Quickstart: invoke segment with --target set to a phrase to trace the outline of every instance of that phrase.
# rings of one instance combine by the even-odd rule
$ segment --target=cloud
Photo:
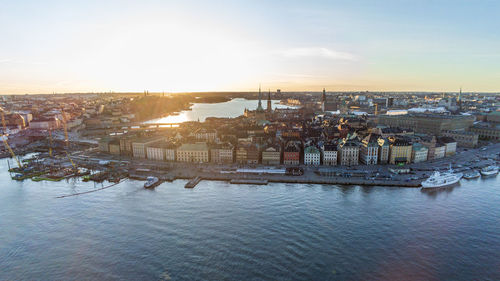
[[[18,60],[6,58],[7,59],[0,59],[0,64],[15,64],[32,65],[43,65],[47,64],[46,62],[38,61],[32,61]]]
[[[308,47],[306,48],[294,48],[283,50],[281,53],[283,56],[291,58],[310,57],[316,57],[334,60],[345,60],[354,61],[359,59],[356,55],[350,53],[338,51],[323,47]]]

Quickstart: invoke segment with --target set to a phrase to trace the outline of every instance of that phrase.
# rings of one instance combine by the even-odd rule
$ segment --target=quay
[[[250,179],[233,179],[229,181],[231,182],[229,183],[234,184],[245,184],[262,185],[266,185],[268,184],[268,180]]]

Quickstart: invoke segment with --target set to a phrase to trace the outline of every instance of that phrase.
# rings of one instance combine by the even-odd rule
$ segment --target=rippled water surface
[[[234,118],[243,115],[245,109],[254,110],[258,107],[258,100],[249,100],[241,98],[235,98],[229,101],[220,103],[194,103],[190,110],[185,110],[176,115],[172,115],[147,121],[146,123],[180,123],[188,121],[196,121],[198,120],[202,122],[208,117],[213,117]],[[279,104],[279,100],[272,100],[272,108],[289,108],[290,106]],[[267,110],[267,101],[265,98],[262,102],[262,106]],[[262,96],[267,97],[267,93]]]
[[[222,182],[202,182],[194,189],[183,189],[185,180],[162,184],[153,191],[142,189],[143,182],[127,181],[105,190],[79,196],[55,199],[60,195],[93,189],[95,184],[76,181],[51,182],[11,181],[5,167],[5,160],[1,160],[0,183],[0,280],[83,280],[87,279],[110,280],[313,280],[500,280],[500,178],[462,181],[461,186],[434,193],[424,193],[418,189],[376,187],[276,184],[266,186],[232,185]]]

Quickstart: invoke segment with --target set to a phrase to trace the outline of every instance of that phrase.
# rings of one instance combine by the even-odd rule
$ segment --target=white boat
[[[156,177],[154,177],[150,176],[149,178],[148,176],[146,183],[144,184],[144,188],[153,188],[159,185],[160,183],[159,179]]]
[[[472,170],[472,171],[466,173],[462,176],[466,179],[472,179],[480,177],[482,175],[476,170]]]
[[[487,177],[485,176],[490,176],[497,175],[499,172],[499,168],[498,166],[490,165],[492,166],[488,166],[481,169],[481,175]]]
[[[455,173],[450,169],[449,171],[444,173],[440,173],[437,171],[432,174],[429,178],[421,183],[423,189],[431,188],[436,188],[448,186],[452,185],[458,182],[462,178],[463,174],[461,173]]]

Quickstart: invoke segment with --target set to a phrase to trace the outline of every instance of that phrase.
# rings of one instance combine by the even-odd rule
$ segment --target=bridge
[[[113,124],[96,127],[87,127],[83,132],[84,135],[107,134],[116,133],[120,133],[132,131],[158,130],[164,130],[179,127],[180,123],[154,123],[132,122],[134,123],[117,124]]]

